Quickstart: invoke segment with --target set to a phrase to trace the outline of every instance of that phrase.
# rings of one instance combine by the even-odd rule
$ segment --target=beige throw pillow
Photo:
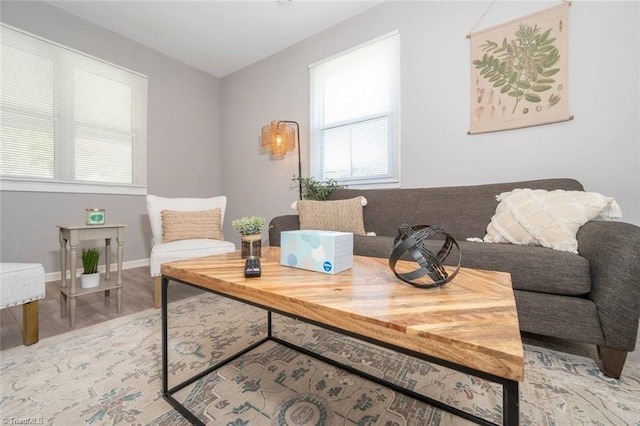
[[[578,254],[578,244],[576,238],[577,231],[584,224],[600,215],[615,218],[621,217],[620,208],[614,199],[598,193],[578,191],[517,189],[510,192],[502,193],[496,197],[499,202],[495,214],[487,228],[487,233],[483,240],[487,242],[500,243],[509,243],[521,245],[537,245]]]
[[[225,240],[221,228],[221,209],[217,208],[212,210],[189,212],[182,211],[162,210],[161,213],[163,232],[163,243],[180,240],[193,239],[208,239]]]
[[[297,202],[297,209],[299,213],[300,229],[323,230],[343,232],[350,232],[357,235],[365,235],[363,216],[363,207],[366,203],[364,197],[359,196],[351,199],[322,201],[308,200],[302,200]]]

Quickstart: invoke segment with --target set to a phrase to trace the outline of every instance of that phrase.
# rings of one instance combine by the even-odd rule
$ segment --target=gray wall
[[[640,52],[640,5],[636,2],[602,2],[574,2],[570,10],[570,110],[576,120],[558,124],[468,137],[469,115],[469,42],[465,36],[488,7],[488,2],[386,2],[262,61],[219,80],[47,4],[36,2],[1,2],[1,21],[149,76],[148,193],[166,196],[209,196],[223,194],[229,197],[225,229],[226,237],[237,243],[239,239],[230,226],[231,219],[245,215],[273,216],[292,212],[289,206],[298,196],[291,178],[297,171],[296,152],[281,160],[272,160],[260,150],[260,128],[275,119],[297,120],[302,128],[303,173],[308,175],[308,65],[397,28],[402,33],[402,187],[461,185],[548,177],[567,176],[581,180],[587,189],[616,197],[628,221],[640,225]],[[131,263],[148,258],[150,233],[143,196],[1,192],[0,197],[1,261],[43,262],[47,273],[58,272],[56,224],[83,224],[85,207],[99,206],[107,208],[107,221],[127,223],[125,261]],[[552,3],[496,2],[478,28],[484,28],[558,3]]]
[[[221,194],[220,128],[220,80],[125,38],[42,2],[1,2],[1,18],[2,22],[35,34],[148,76],[148,193],[161,196],[213,196]],[[131,263],[149,257],[151,235],[144,196],[19,192],[1,191],[0,196],[1,258],[3,262],[42,262],[47,273],[60,271],[58,256],[59,245],[56,224],[84,224],[86,207],[105,207],[107,222],[126,223],[124,260]]]
[[[402,40],[401,182],[404,187],[465,185],[553,177],[571,177],[579,179],[587,189],[615,197],[623,209],[624,220],[640,225],[640,148],[639,103],[640,7],[638,2],[574,2],[569,11],[569,106],[573,121],[531,128],[469,136],[470,46],[466,35],[486,10],[489,2],[401,2],[384,3],[262,61],[222,79],[223,192],[230,196],[227,218],[261,214],[269,219],[275,215],[292,213],[290,205],[298,196],[289,179],[298,171],[295,151],[282,160],[272,160],[259,149],[260,128],[275,119],[298,120],[302,128],[303,175],[308,173],[308,127],[309,105],[308,65],[395,29],[400,29]],[[496,2],[478,27],[479,30],[559,3]]]

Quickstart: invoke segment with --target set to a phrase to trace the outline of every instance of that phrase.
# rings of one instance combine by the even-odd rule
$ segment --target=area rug
[[[161,398],[161,367],[160,310],[149,310],[43,340],[31,347],[20,346],[0,352],[0,416],[4,424],[97,425],[175,425],[188,423]],[[273,342],[268,342],[179,392],[177,397],[204,422],[213,425],[462,425],[468,422]],[[628,362],[619,381],[604,377],[592,359],[525,344],[525,380],[520,386],[520,413],[522,425],[640,425],[640,364]],[[285,317],[274,316],[274,334],[291,342],[340,361],[494,422],[501,422],[502,404],[501,387],[477,378],[418,360]],[[266,331],[265,311],[207,294],[171,304],[169,314],[170,386],[195,373],[265,335]]]

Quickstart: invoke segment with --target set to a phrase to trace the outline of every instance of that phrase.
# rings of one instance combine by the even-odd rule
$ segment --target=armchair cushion
[[[154,245],[163,241],[163,230],[161,214],[162,210],[170,210],[184,212],[191,212],[211,210],[218,208],[220,209],[220,223],[223,224],[226,205],[226,196],[220,196],[209,198],[168,198],[151,195],[147,195],[146,199],[148,212]]]
[[[219,210],[219,218],[220,230],[224,221],[224,216],[226,205],[226,196],[220,196],[209,198],[165,198],[147,194],[147,207],[152,233],[153,241],[150,259],[150,275],[156,277],[160,275],[160,267],[163,263],[213,255],[235,251],[235,244],[229,241],[200,236],[196,239],[181,239],[163,243],[163,227],[162,212],[168,210],[174,212],[199,212],[205,214],[213,210]],[[191,237],[191,235],[183,235],[183,237]],[[219,235],[222,239],[222,230]]]
[[[188,240],[182,240],[159,244],[154,245],[151,252],[150,261],[150,276],[160,276],[160,267],[162,263],[226,253],[235,251],[235,244],[231,242],[211,239],[192,239]]]

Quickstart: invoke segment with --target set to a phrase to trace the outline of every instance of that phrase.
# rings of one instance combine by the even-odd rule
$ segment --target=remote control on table
[[[250,256],[246,259],[245,268],[245,277],[249,278],[256,277],[260,277],[261,275],[260,259],[256,256]]]

